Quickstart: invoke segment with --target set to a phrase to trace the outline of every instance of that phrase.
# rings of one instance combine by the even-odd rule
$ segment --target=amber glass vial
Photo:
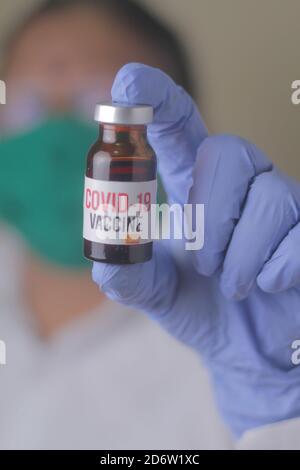
[[[96,106],[95,118],[99,123],[99,137],[88,153],[85,182],[84,201],[84,254],[86,258],[96,261],[117,264],[130,264],[144,262],[150,260],[152,256],[152,240],[148,238],[132,238],[130,233],[121,239],[117,239],[117,232],[127,228],[126,207],[143,203],[143,207],[150,211],[151,205],[156,203],[156,177],[157,167],[156,156],[147,139],[147,125],[153,120],[153,110],[151,106],[145,105],[126,106],[118,103],[103,103]]]

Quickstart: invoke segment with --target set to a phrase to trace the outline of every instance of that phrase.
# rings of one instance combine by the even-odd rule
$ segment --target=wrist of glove
[[[274,359],[260,370],[253,367],[248,369],[241,369],[237,366],[206,358],[205,362],[212,382],[216,402],[221,415],[233,434],[234,438],[240,438],[245,432],[279,422],[300,417],[300,386],[299,371],[293,366],[288,364],[289,360],[284,368],[276,367]]]

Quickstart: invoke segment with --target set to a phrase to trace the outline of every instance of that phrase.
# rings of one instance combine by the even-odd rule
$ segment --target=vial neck
[[[146,125],[125,125],[109,124],[101,123],[99,127],[99,133],[101,140],[105,143],[126,142],[130,142],[138,140],[147,138],[147,129]]]

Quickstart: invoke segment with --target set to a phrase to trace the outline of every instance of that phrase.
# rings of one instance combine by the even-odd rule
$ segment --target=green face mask
[[[85,260],[82,254],[82,208],[83,184],[87,151],[97,136],[97,128],[83,123],[70,117],[65,117],[49,119],[40,126],[25,134],[5,138],[0,141],[0,217],[19,231],[32,250],[45,259],[53,263],[69,268],[77,268],[89,266],[89,262]]]
[[[89,125],[69,116],[58,118],[50,118],[32,131],[15,136],[7,137],[0,140],[0,218],[19,231],[30,248],[41,257],[50,262],[68,268],[76,269],[89,267],[91,263],[83,257],[82,228],[83,209],[82,211],[83,187],[87,152],[91,145],[96,140],[98,132],[97,126]],[[166,199],[162,186],[159,180],[158,193],[158,202],[163,203]]]

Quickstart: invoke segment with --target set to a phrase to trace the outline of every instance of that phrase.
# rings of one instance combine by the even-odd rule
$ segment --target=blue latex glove
[[[155,107],[155,122],[149,129],[149,139],[158,156],[160,173],[171,202],[205,203],[205,246],[200,252],[185,252],[185,260],[178,265],[167,246],[160,242],[155,243],[153,260],[144,264],[117,266],[94,263],[93,279],[110,298],[143,310],[179,340],[193,347],[202,355],[211,375],[218,404],[226,421],[237,436],[249,429],[300,415],[300,368],[292,364],[292,343],[300,337],[300,224],[300,185],[279,172],[262,152],[252,144],[234,136],[208,136],[202,120],[191,98],[161,71],[139,64],[128,64],[118,72],[112,91],[113,100],[129,103],[148,103]]]

